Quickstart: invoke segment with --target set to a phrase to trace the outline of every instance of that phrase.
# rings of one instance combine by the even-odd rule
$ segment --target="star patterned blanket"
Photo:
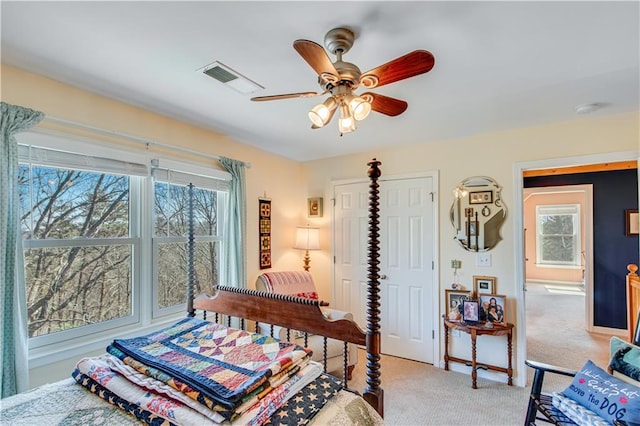
[[[311,351],[289,342],[282,342],[272,337],[226,327],[222,325],[194,318],[186,318],[169,327],[144,336],[128,339],[117,339],[107,348],[108,352],[127,363],[129,358],[168,374],[167,384],[181,391],[185,385],[229,408],[234,408],[242,404],[244,398],[257,391],[268,390],[271,386],[269,379],[291,370],[311,357]]]

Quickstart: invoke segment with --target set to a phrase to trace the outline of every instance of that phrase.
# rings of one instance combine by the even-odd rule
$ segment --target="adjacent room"
[[[539,418],[579,425],[583,418],[640,424],[640,283],[636,273],[640,258],[640,3],[636,1],[535,2],[438,1],[4,1],[0,3],[2,150],[0,157],[2,352],[0,423],[12,424],[243,424],[535,425]],[[601,385],[579,388],[590,373],[626,396],[603,407]]]

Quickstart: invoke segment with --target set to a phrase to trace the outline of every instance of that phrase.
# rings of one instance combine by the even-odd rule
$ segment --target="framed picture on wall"
[[[469,193],[469,204],[489,204],[493,203],[493,191],[478,191]]]
[[[626,209],[625,212],[625,235],[628,236],[639,235],[640,227],[640,218],[639,213],[637,209]]]
[[[322,217],[323,215],[323,198],[321,197],[316,197],[314,198],[309,198],[308,201],[308,216],[311,217]]]

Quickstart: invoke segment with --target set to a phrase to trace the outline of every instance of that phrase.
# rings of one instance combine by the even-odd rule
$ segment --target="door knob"
[[[381,276],[380,274],[380,279],[386,280],[388,278],[387,275],[383,274]]]

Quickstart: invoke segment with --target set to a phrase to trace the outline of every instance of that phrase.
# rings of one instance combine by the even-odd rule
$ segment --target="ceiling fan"
[[[310,97],[328,94],[332,95],[308,113],[313,129],[321,128],[330,122],[336,110],[340,108],[339,130],[341,134],[356,130],[356,122],[365,118],[371,110],[390,116],[396,116],[403,113],[408,107],[407,102],[371,92],[355,95],[354,90],[361,86],[367,89],[372,89],[428,72],[433,68],[435,61],[434,56],[426,50],[416,50],[363,73],[355,64],[343,61],[342,56],[353,46],[355,34],[349,28],[334,28],[325,35],[324,43],[327,50],[336,56],[336,61],[332,62],[324,48],[320,45],[312,41],[301,39],[294,41],[293,47],[318,74],[318,82],[323,90],[322,92],[304,92],[255,97],[251,101],[267,101],[301,97]]]

